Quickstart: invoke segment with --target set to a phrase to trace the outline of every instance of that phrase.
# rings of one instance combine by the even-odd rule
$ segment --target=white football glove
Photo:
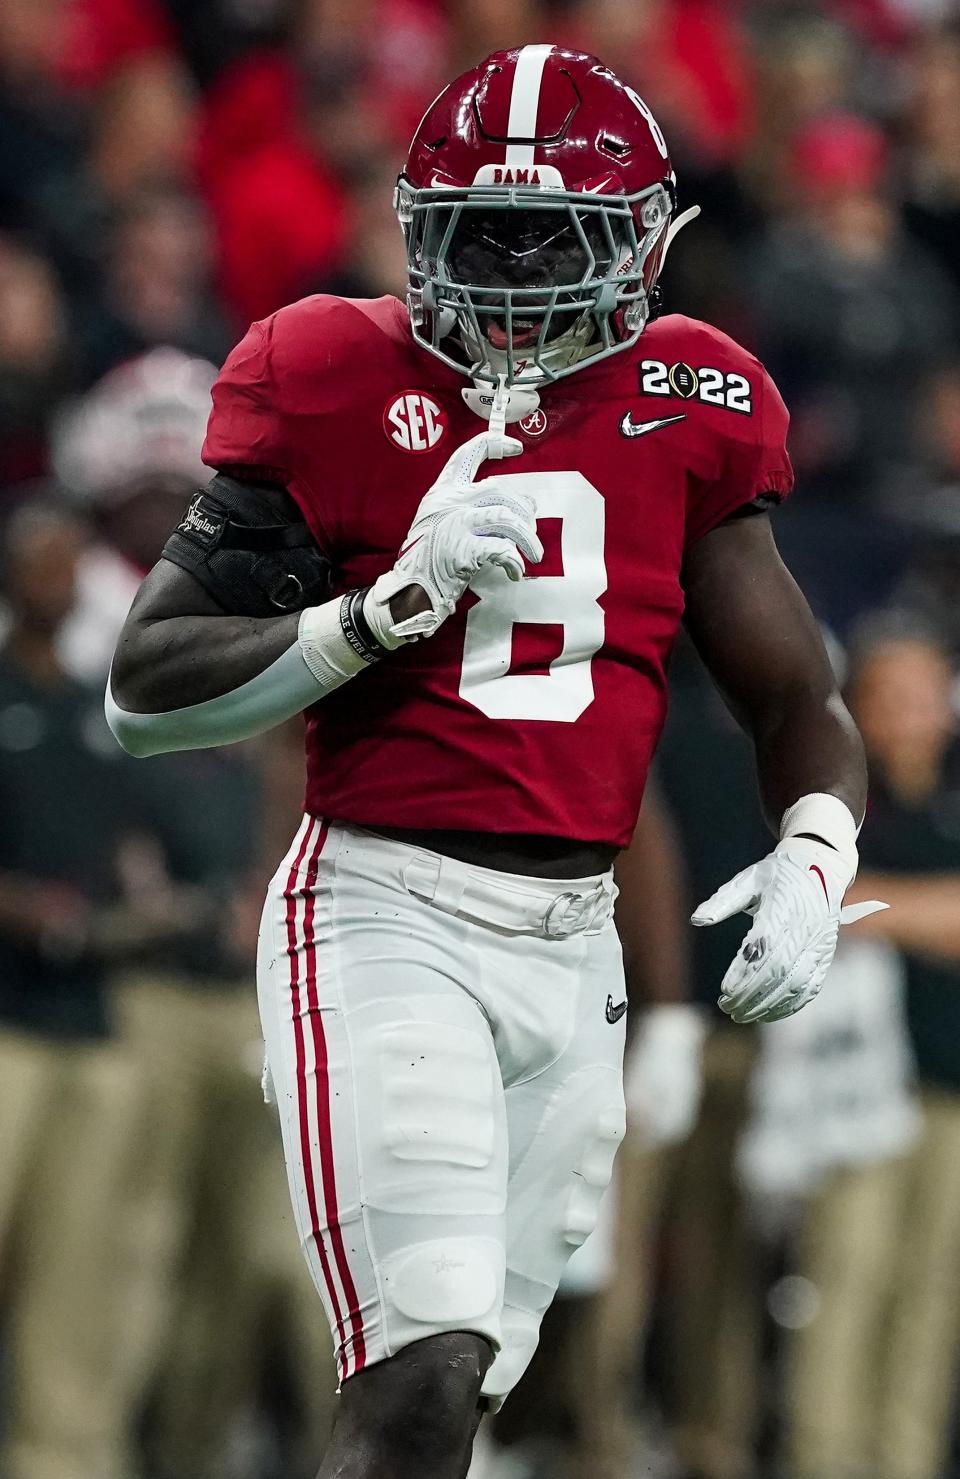
[[[691,919],[695,926],[713,925],[743,910],[755,919],[721,984],[720,1008],[738,1023],[779,1020],[791,1016],[816,997],[835,954],[839,927],[889,906],[875,901],[842,907],[843,896],[856,874],[856,849],[840,851],[824,842],[791,835],[760,861],[743,870],[698,907]]]
[[[431,636],[454,609],[473,577],[486,565],[499,566],[511,580],[519,581],[525,573],[525,561],[539,564],[544,551],[536,532],[536,512],[533,500],[497,479],[478,484],[473,482],[484,460],[491,455],[491,433],[486,429],[455,450],[437,480],[421,501],[394,568],[379,578],[365,601],[364,611],[377,636],[393,647],[403,640]],[[414,583],[427,593],[431,609],[393,624],[387,604],[395,594]],[[516,438],[497,436],[497,456],[517,456],[524,448]]]
[[[693,1128],[702,1094],[702,1051],[706,1028],[702,1012],[688,1003],[654,1005],[644,1012],[627,1050],[624,1067],[624,1088],[629,1122],[640,1143],[651,1149],[684,1140]]]

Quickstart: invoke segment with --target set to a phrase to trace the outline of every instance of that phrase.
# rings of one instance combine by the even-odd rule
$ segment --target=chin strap
[[[661,273],[666,260],[670,247],[681,229],[695,219],[701,214],[701,209],[697,204],[685,210],[671,222],[667,232],[663,255],[660,265]]]
[[[496,390],[484,385],[465,387],[461,393],[465,403],[471,411],[489,422],[490,438],[487,456],[495,460],[500,460],[506,455],[514,455],[504,445],[513,440],[506,437],[505,427],[530,415],[539,408],[540,394],[534,389],[507,386],[505,374],[499,374]]]
[[[498,385],[495,393],[489,421],[490,447],[489,454],[492,459],[501,460],[504,454],[503,441],[506,434],[507,413],[510,407],[511,393],[507,388],[505,374],[499,374]]]

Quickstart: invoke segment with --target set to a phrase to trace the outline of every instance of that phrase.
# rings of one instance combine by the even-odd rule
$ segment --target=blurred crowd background
[[[672,712],[638,847],[623,860],[621,912],[635,1024],[628,1071],[631,1125],[605,1227],[579,1256],[529,1378],[488,1435],[477,1472],[511,1479],[939,1479],[953,1474],[960,1317],[960,774],[955,734],[960,622],[960,17],[946,0],[25,0],[1,0],[0,36],[0,1472],[8,1479],[306,1479],[315,1472],[335,1401],[328,1333],[297,1249],[273,1119],[263,1108],[252,966],[261,890],[291,835],[301,796],[298,727],[245,747],[129,763],[104,729],[100,697],[114,638],[131,597],[203,471],[197,458],[214,370],[248,322],[307,292],[403,293],[403,257],[390,191],[409,134],[442,82],[492,49],[546,38],[598,53],[645,95],[669,139],[684,205],[704,212],[671,253],[665,306],[713,321],[762,355],[790,404],[798,493],[776,520],[781,546],[822,621],[871,754],[872,801],[861,839],[864,892],[896,905],[850,932],[817,1007],[774,1029],[731,1028],[712,1005],[741,923],[692,936],[689,906],[766,849],[748,749],[685,649],[674,660]]]

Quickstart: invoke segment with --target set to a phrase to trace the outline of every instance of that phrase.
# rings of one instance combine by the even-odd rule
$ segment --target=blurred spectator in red
[[[18,101],[41,116],[52,107],[65,116],[64,121],[84,122],[92,137],[94,174],[110,195],[119,195],[148,180],[182,174],[190,155],[191,103],[186,78],[162,5],[156,0],[5,0],[0,13],[0,73]]]
[[[346,182],[380,173],[385,159],[394,164],[421,115],[424,99],[439,85],[444,60],[442,12],[426,0],[388,4],[375,0],[310,0],[300,9],[290,50],[263,50],[248,56],[221,75],[206,98],[199,156],[199,177],[211,205],[220,243],[221,285],[231,307],[242,324],[266,316],[339,268],[349,228]]]
[[[100,683],[105,678],[122,622],[144,574],[153,565],[197,485],[209,480],[199,455],[210,406],[210,388],[217,373],[213,365],[170,348],[160,348],[111,372],[88,394],[64,410],[53,432],[53,462],[60,485],[86,514],[95,536],[79,557],[77,601],[61,631],[59,651],[71,673]]]
[[[13,77],[52,79],[70,92],[93,93],[121,69],[149,58],[170,58],[174,53],[174,40],[160,0],[5,0],[0,19],[0,52]]]
[[[198,199],[177,190],[159,188],[137,193],[122,205],[108,234],[99,295],[77,309],[78,331],[86,373],[94,379],[122,361],[158,345],[172,345],[220,364],[234,338],[233,329],[226,324],[212,287],[214,243],[205,213]]]
[[[46,468],[45,424],[51,408],[70,386],[69,355],[66,339],[65,309],[54,273],[46,260],[0,235],[0,490],[42,475]]]
[[[847,32],[830,16],[809,11],[791,14],[787,23],[777,25],[768,11],[765,15],[766,26],[761,32],[762,43],[756,50],[757,110],[763,124],[756,129],[738,165],[754,192],[768,205],[782,211],[789,205],[794,182],[784,167],[784,155],[796,133],[814,121],[842,111],[853,88],[857,53]]]
[[[735,8],[712,0],[580,0],[561,28],[574,44],[601,57],[639,90],[654,111],[669,140],[674,158],[694,161],[699,167],[729,164],[737,158],[753,132],[755,86],[752,58]]]
[[[200,138],[199,177],[209,203],[218,236],[220,286],[238,325],[259,319],[301,295],[304,281],[338,262],[344,233],[342,189],[313,146],[303,125],[301,81],[291,60],[282,53],[263,53],[248,58],[219,79],[207,96]]]
[[[159,182],[181,180],[190,170],[192,154],[193,106],[186,72],[175,51],[159,0],[5,0],[0,9],[0,227],[26,232],[52,256],[70,299],[88,312],[98,296],[99,254],[108,211],[134,191]]]
[[[957,304],[950,284],[934,261],[903,235],[886,182],[887,148],[882,132],[860,117],[840,113],[807,125],[795,137],[788,162],[795,195],[789,212],[767,232],[758,252],[750,289],[760,350],[793,412],[791,450],[806,493],[845,499],[869,496],[877,476],[910,445],[916,380],[931,363],[948,356],[957,331]]]
[[[68,90],[98,99],[94,116],[91,161],[94,174],[107,195],[115,199],[152,180],[181,177],[187,169],[192,141],[192,101],[184,68],[176,51],[174,38],[159,0],[62,0],[54,68],[58,80]]]

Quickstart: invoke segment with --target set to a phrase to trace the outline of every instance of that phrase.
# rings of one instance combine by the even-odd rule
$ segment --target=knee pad
[[[502,1343],[484,1378],[481,1390],[487,1412],[494,1413],[500,1410],[509,1395],[522,1378],[537,1348],[544,1310],[537,1312],[508,1305],[504,1309],[502,1319]]]
[[[501,1316],[505,1271],[504,1249],[495,1239],[465,1236],[440,1238],[399,1248],[380,1263],[380,1284],[390,1353],[434,1334],[460,1330],[483,1335],[497,1350],[501,1343]]]
[[[622,1099],[606,1106],[598,1112],[587,1134],[567,1204],[563,1230],[565,1241],[573,1248],[580,1247],[595,1228],[603,1195],[611,1180],[614,1159],[625,1134],[625,1110]]]

